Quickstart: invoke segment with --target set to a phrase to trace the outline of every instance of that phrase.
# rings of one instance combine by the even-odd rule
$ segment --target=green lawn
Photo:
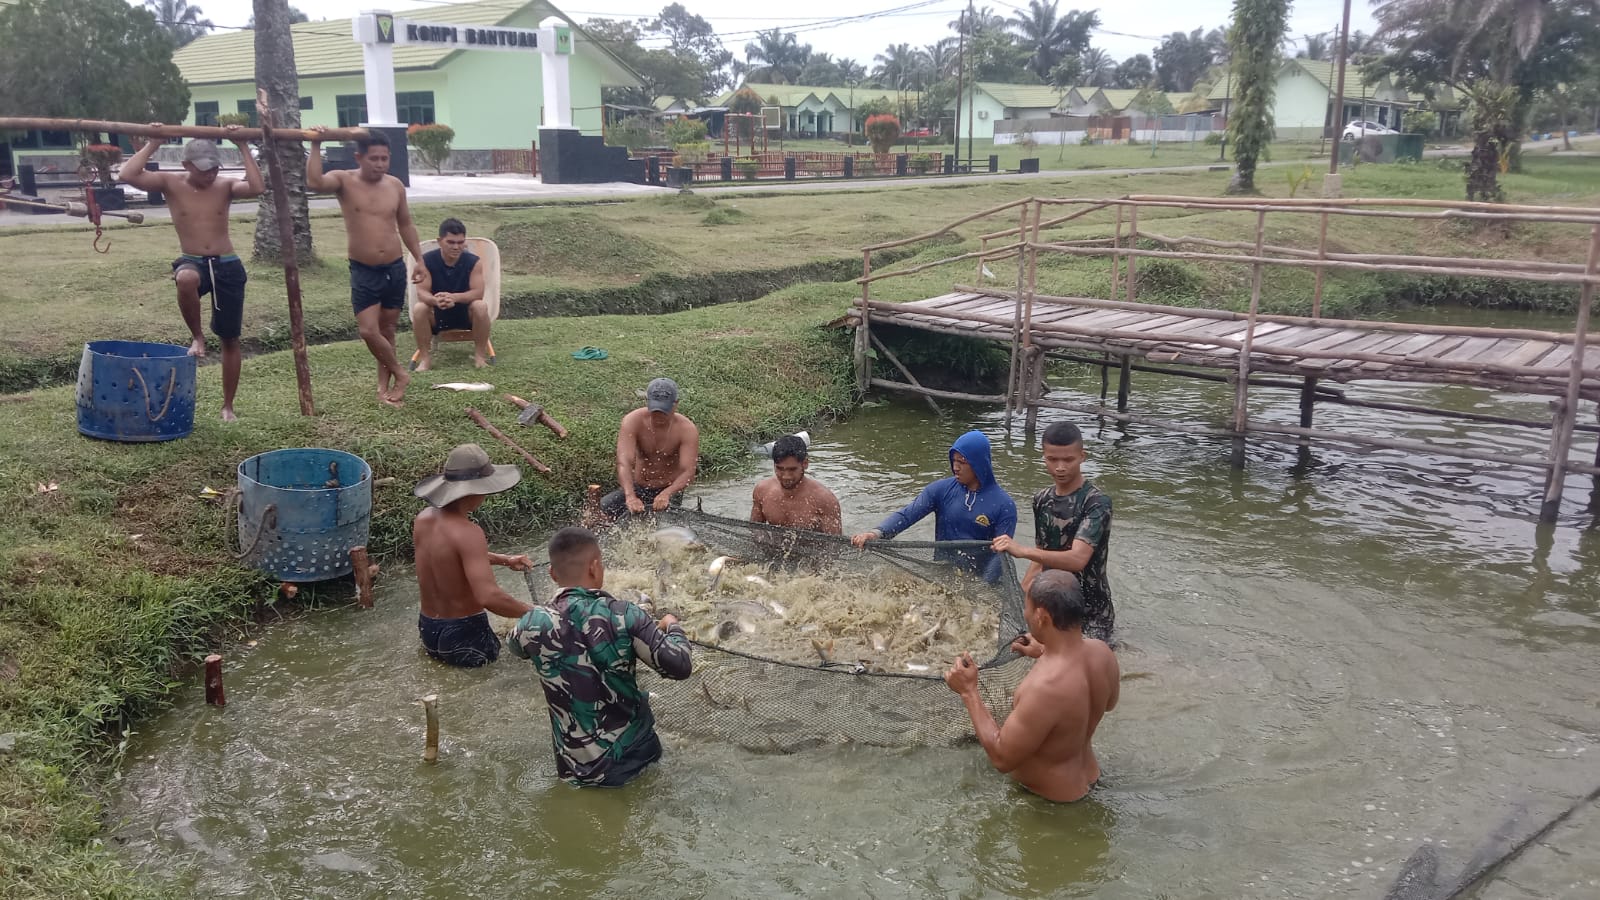
[[[1020,159],[1027,155],[1039,157],[1041,170],[1068,170],[1213,165],[1230,165],[1230,161],[1218,161],[1220,147],[1199,142],[1159,144],[1153,155],[1150,145],[1100,144],[1090,146],[1041,144],[1030,154],[1025,154],[1022,147],[1015,144],[996,145],[992,140],[980,139],[972,142],[970,155],[967,140],[959,141],[960,156],[964,160],[970,156],[981,170],[985,172],[990,154],[998,155],[1000,168],[1007,171],[1018,170]],[[1327,148],[1325,144],[1278,142],[1270,147],[1271,160],[1286,161],[1320,158],[1325,167]],[[844,152],[850,149],[842,141],[826,140],[783,141],[783,149],[799,152]],[[895,144],[894,153],[955,152],[949,143],[939,145]],[[858,141],[853,149],[857,152],[868,152]],[[716,144],[713,152],[721,154],[721,144]],[[779,146],[774,142],[768,149],[777,150]]]

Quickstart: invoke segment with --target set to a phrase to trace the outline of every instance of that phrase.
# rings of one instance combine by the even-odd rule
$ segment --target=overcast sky
[[[808,0],[802,16],[791,7],[785,17],[775,5],[749,18],[756,5],[747,0],[681,0],[690,11],[706,18],[719,33],[728,49],[740,58],[753,30],[777,27],[797,31],[797,38],[817,50],[871,65],[873,57],[891,43],[930,44],[953,33],[947,25],[966,4],[960,0],[940,0],[919,8],[862,21],[822,24],[826,20],[906,7],[918,0]],[[1102,27],[1092,41],[1119,60],[1137,53],[1151,53],[1165,33],[1223,26],[1231,12],[1232,0],[1135,0],[1097,5],[1085,3],[1077,8],[1099,8]],[[650,16],[667,3],[642,0],[569,0],[556,5],[580,24],[591,17],[629,19]],[[1333,32],[1339,24],[1343,0],[1298,0],[1292,6],[1289,33],[1298,41],[1303,34]],[[449,4],[395,0],[386,4],[363,0],[302,0],[297,5],[319,19],[349,18],[366,9],[385,8],[395,12]],[[243,26],[252,17],[252,0],[197,0],[205,18],[220,26]],[[1352,0],[1352,30],[1372,32],[1375,27],[1366,0]],[[988,6],[1009,17],[1026,0],[989,0]],[[1068,0],[1062,0],[1061,10],[1074,8]],[[449,21],[444,15],[433,15],[434,21]],[[503,0],[509,8],[517,0]]]

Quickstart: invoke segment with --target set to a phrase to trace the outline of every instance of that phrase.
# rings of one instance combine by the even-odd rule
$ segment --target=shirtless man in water
[[[842,534],[840,503],[833,492],[815,480],[807,477],[808,449],[804,439],[794,435],[787,435],[774,442],[771,454],[774,465],[774,475],[758,483],[752,493],[751,521],[790,528],[809,530],[836,535]]]
[[[682,504],[682,492],[693,480],[698,462],[699,434],[694,422],[678,412],[678,385],[668,377],[651,380],[646,390],[646,406],[626,414],[620,425],[616,450],[616,467],[620,487],[602,499],[600,508],[608,519],[615,520],[626,513],[641,514],[649,508],[659,512]]]
[[[496,466],[478,444],[462,444],[450,452],[442,473],[419,482],[413,493],[430,504],[415,517],[413,532],[416,574],[420,591],[419,634],[427,654],[447,664],[471,669],[495,661],[501,641],[491,629],[486,611],[509,618],[519,618],[534,607],[499,588],[490,566],[499,565],[526,572],[533,568],[527,555],[507,556],[490,552],[483,531],[468,518],[491,495],[512,488],[522,477],[516,466]]]
[[[969,654],[962,654],[944,678],[950,689],[960,695],[991,764],[1029,790],[1052,801],[1069,802],[1083,798],[1101,775],[1090,741],[1102,717],[1117,705],[1120,684],[1119,665],[1113,652],[1104,641],[1084,637],[1081,629],[1089,611],[1073,573],[1049,568],[1035,578],[1024,601],[1025,620],[1031,629],[1012,644],[1012,651],[1036,660],[1015,692],[1012,709],[1003,727],[998,726],[978,692],[978,667]]]
[[[418,263],[410,281],[420,283],[424,275],[419,239],[409,211],[404,184],[389,174],[390,152],[387,136],[375,130],[356,142],[358,169],[322,173],[320,134],[328,129],[316,125],[307,163],[306,183],[309,190],[333,193],[338,197],[347,232],[352,304],[361,337],[378,364],[378,401],[391,406],[400,406],[411,377],[396,353],[396,331],[401,312],[406,304],[406,266],[401,250],[402,243]]]
[[[201,329],[200,297],[212,295],[211,330],[219,338],[222,352],[223,403],[220,416],[225,422],[237,419],[233,407],[242,361],[240,339],[247,274],[230,241],[228,216],[232,200],[257,197],[265,191],[263,178],[243,139],[233,139],[243,158],[245,180],[218,177],[221,162],[214,142],[193,139],[184,149],[184,174],[145,171],[145,164],[166,139],[152,136],[122,167],[118,178],[140,190],[164,193],[179,240],[182,254],[172,265],[172,277],[176,284],[180,313],[192,336],[189,356],[206,357],[206,341]]]

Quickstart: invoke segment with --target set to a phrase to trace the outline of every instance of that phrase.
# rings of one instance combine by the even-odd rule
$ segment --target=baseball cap
[[[195,168],[204,171],[219,169],[221,164],[220,157],[217,147],[211,140],[197,139],[189,142],[184,149],[184,161],[193,164]]]
[[[678,399],[678,385],[670,378],[658,378],[651,381],[646,389],[647,409],[651,412],[671,412]]]

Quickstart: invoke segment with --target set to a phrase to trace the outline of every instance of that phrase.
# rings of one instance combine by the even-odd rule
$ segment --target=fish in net
[[[963,573],[954,558],[986,547],[980,542],[876,541],[859,550],[842,537],[785,529],[693,511],[672,511],[613,530],[604,537],[608,591],[660,615],[670,612],[679,617],[695,645],[695,673],[686,681],[665,680],[643,666],[638,669],[663,732],[727,742],[758,752],[791,752],[821,745],[851,743],[893,747],[955,745],[973,738],[971,723],[959,698],[943,684],[943,671],[961,651],[983,661],[979,692],[997,719],[1003,719],[1030,661],[1009,651],[1011,641],[1025,630],[1021,591],[1013,566],[1001,566],[1001,578],[992,584]]]

